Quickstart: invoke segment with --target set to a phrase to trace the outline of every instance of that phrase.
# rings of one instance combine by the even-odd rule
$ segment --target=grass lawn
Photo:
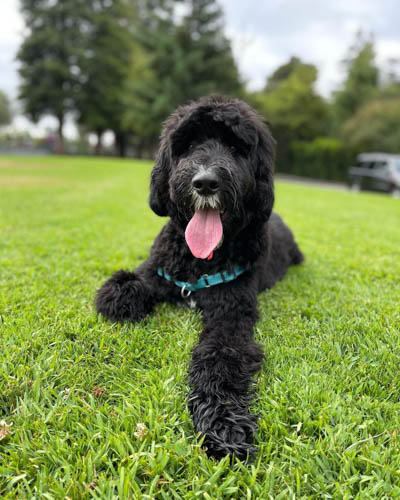
[[[250,464],[209,461],[194,434],[185,401],[187,390],[186,375],[190,354],[202,327],[199,313],[161,305],[151,317],[137,325],[112,325],[96,315],[93,306],[94,291],[118,268],[133,268],[146,257],[153,239],[164,222],[147,208],[150,162],[71,158],[0,158],[0,469],[0,496],[7,498],[120,498],[125,499],[238,498],[243,499],[292,498],[400,498],[400,200],[378,194],[356,194],[278,182],[276,208],[292,228],[307,260],[302,266],[291,268],[285,280],[259,297],[260,320],[256,328],[256,339],[265,346],[266,360],[257,380],[257,396],[251,408],[260,415],[257,437],[258,457]]]

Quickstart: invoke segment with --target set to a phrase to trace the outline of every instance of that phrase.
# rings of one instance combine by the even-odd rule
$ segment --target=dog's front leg
[[[209,455],[218,458],[228,455],[234,455],[242,459],[253,452],[252,437],[256,427],[256,417],[248,413],[252,376],[260,367],[263,357],[262,347],[253,340],[253,328],[258,316],[256,295],[249,286],[239,287],[232,284],[209,289],[209,295],[203,308],[204,329],[199,343],[194,350],[189,375],[191,390],[189,398],[189,406],[196,431],[205,436],[204,444]]]
[[[136,322],[142,319],[151,312],[154,306],[159,299],[156,292],[156,276],[154,272],[148,272],[153,269],[150,260],[146,261],[133,272],[122,270],[115,272],[112,277],[107,280],[97,292],[96,299],[96,308],[98,313],[113,321],[127,321]]]

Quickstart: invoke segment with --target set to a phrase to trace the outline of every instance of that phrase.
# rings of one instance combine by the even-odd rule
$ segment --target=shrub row
[[[279,155],[277,168],[278,172],[286,173],[294,175],[326,180],[339,181],[347,181],[347,169],[355,162],[357,151],[343,144],[340,140],[324,137],[320,137],[308,142],[302,141],[295,141],[291,142],[286,161],[279,161]]]

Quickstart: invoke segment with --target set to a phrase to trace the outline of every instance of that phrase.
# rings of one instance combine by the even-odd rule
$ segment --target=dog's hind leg
[[[237,279],[238,283],[219,286],[208,290],[208,296],[203,308],[204,329],[199,343],[194,350],[189,375],[192,390],[188,402],[196,431],[205,436],[204,442],[208,455],[218,458],[228,455],[235,455],[241,459],[245,459],[249,453],[253,454],[252,436],[256,429],[256,417],[248,412],[252,382],[252,375],[260,368],[263,357],[262,348],[253,340],[253,328],[258,316],[255,288],[248,284],[251,279],[243,277]]]

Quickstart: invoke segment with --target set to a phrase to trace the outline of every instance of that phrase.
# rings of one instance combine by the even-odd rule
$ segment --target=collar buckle
[[[205,286],[206,288],[210,288],[211,285],[210,284],[208,280],[209,276],[208,274],[204,274],[203,276],[202,274],[202,277],[204,280],[206,284]]]

